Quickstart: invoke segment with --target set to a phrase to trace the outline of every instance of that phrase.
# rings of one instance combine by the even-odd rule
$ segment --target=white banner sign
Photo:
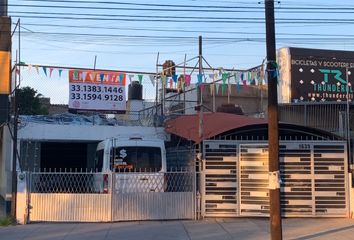
[[[93,71],[73,70],[69,70],[69,109],[82,110],[93,110],[111,112],[124,112],[126,109],[126,97],[125,90],[126,74],[117,72],[103,72]]]

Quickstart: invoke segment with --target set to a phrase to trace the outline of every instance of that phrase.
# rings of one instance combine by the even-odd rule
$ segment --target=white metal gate
[[[18,219],[26,218],[28,222],[35,221],[80,222],[97,222],[145,220],[190,219],[194,219],[196,215],[196,176],[194,171],[185,171],[158,173],[111,173],[107,174],[99,173],[51,172],[28,172],[24,178],[19,178],[18,209]]]
[[[279,151],[281,179],[281,199],[283,216],[319,217],[347,217],[349,213],[349,192],[347,166],[347,151],[345,142],[333,141],[303,141],[299,142],[281,141]],[[202,183],[202,215],[206,217],[251,216],[269,216],[268,161],[268,148],[266,143],[247,143],[243,142],[210,140],[204,142],[204,154],[205,158],[203,166]],[[230,205],[229,199],[232,199],[232,205]]]
[[[195,174],[190,172],[170,172],[166,173],[117,173],[113,174],[112,198],[112,221],[142,220],[156,220],[179,219],[193,219],[195,216],[195,197],[196,193],[195,188]]]

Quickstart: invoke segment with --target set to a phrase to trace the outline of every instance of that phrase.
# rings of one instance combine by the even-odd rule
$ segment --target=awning
[[[208,139],[212,137],[227,131],[238,128],[250,125],[266,123],[267,121],[263,119],[247,117],[247,116],[224,113],[219,112],[213,113],[203,113],[203,140]],[[165,121],[165,128],[166,132],[171,133],[189,140],[199,143],[201,140],[199,136],[199,114],[192,115],[186,115],[180,116],[176,118]]]

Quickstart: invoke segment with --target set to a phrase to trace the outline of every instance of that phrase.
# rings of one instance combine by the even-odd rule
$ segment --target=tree
[[[27,86],[16,90],[16,98],[18,106],[18,114],[21,115],[48,115],[48,110],[42,103],[41,98],[43,98],[43,94],[37,93],[37,90]]]

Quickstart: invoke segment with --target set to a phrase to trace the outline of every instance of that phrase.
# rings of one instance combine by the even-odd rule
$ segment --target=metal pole
[[[281,209],[280,200],[280,186],[279,162],[279,141],[278,118],[277,82],[277,76],[276,71],[277,67],[276,62],[275,28],[274,17],[274,0],[265,0],[266,35],[267,57],[268,91],[268,137],[269,159],[269,188],[270,210],[270,231],[272,240],[282,240],[282,234]]]
[[[156,108],[156,114],[157,116],[158,108],[158,99],[159,101],[158,94],[158,68],[159,56],[159,52],[157,53],[156,64],[156,74],[155,78],[156,82],[155,81],[156,87],[156,91],[155,95],[156,94],[155,98],[156,106],[155,104]]]
[[[16,218],[17,194],[17,156],[18,158],[17,149],[18,140],[17,142],[18,128],[18,111],[17,90],[18,85],[15,81],[15,86],[13,98],[14,109],[13,126],[13,138],[12,167],[12,188],[11,209],[11,215]],[[21,60],[21,56],[20,49],[21,46],[20,39],[21,28],[20,25],[20,20],[19,18],[18,23],[19,29],[18,27],[19,34],[18,39],[19,37],[18,62],[22,61]],[[19,68],[19,83],[21,75],[20,71],[20,66]]]
[[[186,72],[186,68],[185,68],[186,66],[187,54],[185,54],[184,61],[183,75],[184,83],[182,84],[183,94],[183,114],[187,113],[186,112],[186,101],[185,86]]]
[[[94,62],[94,68],[93,68],[95,72],[96,68],[97,55],[95,55]]]
[[[347,111],[346,116],[347,114],[346,122],[347,128],[347,132],[348,150],[348,155],[350,167],[351,169],[349,170],[352,170],[352,162],[351,155],[352,157],[351,150],[351,142],[350,125],[350,112],[349,95],[349,78],[348,67],[346,67],[346,80],[347,84],[346,91],[347,96],[346,99],[346,105]]]
[[[200,143],[199,148],[201,154],[201,142],[203,139],[203,99],[202,95],[201,86],[198,86],[197,90],[198,94],[199,101],[199,135]],[[201,75],[203,70],[202,67],[202,36],[199,36],[199,76]],[[201,82],[200,84],[202,84]]]

